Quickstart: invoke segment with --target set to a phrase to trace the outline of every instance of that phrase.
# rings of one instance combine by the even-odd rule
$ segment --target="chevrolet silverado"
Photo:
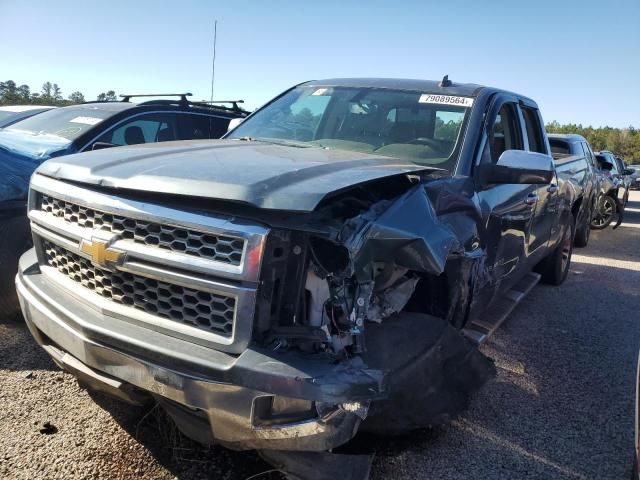
[[[539,279],[557,285],[565,280],[570,264],[576,220],[583,218],[572,186],[557,175],[541,115],[534,100],[499,89],[451,82],[446,76],[442,81],[374,79],[336,79],[306,82],[291,88],[245,119],[221,140],[197,140],[121,147],[50,159],[32,177],[28,203],[34,247],[22,256],[16,282],[24,317],[37,343],[84,385],[134,403],[157,400],[185,434],[203,443],[217,442],[235,449],[257,449],[280,467],[292,452],[323,454],[351,440],[358,431],[397,433],[446,422],[466,407],[470,394],[494,374],[494,366],[477,348]]]

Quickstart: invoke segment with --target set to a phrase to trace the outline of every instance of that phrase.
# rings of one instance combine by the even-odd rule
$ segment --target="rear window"
[[[570,154],[570,146],[568,142],[559,139],[551,138],[550,137],[549,141],[552,153],[563,154]]]

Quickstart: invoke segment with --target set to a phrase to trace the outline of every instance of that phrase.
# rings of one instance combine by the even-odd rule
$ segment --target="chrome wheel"
[[[607,196],[602,200],[600,207],[597,212],[592,222],[592,226],[597,228],[601,228],[606,226],[610,224],[614,215],[616,211],[616,206],[614,201],[611,197]]]

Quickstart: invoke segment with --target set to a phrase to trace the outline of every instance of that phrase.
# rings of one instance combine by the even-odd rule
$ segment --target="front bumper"
[[[174,338],[107,315],[70,295],[40,272],[34,250],[29,250],[21,259],[16,284],[21,306],[27,325],[36,340],[60,366],[77,376],[84,384],[134,403],[141,401],[150,394],[159,399],[184,433],[201,442],[218,442],[235,449],[263,449],[324,451],[339,446],[353,437],[366,414],[369,402],[384,396],[384,377],[382,372],[359,366],[334,365],[325,359],[250,348],[236,356]],[[288,422],[285,416],[275,416],[264,421],[264,397],[272,397],[271,404],[283,406],[309,404],[308,416]]]

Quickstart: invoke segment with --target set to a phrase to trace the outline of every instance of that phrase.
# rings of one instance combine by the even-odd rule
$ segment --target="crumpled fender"
[[[395,200],[380,202],[365,213],[347,221],[336,239],[347,248],[352,262],[352,273],[361,281],[372,278],[371,268],[375,262],[391,263],[413,271],[439,275],[444,271],[448,256],[465,254],[465,244],[480,236],[481,224],[480,217],[474,204],[463,192],[467,182],[449,179],[445,181],[436,180],[426,184],[417,185]]]

